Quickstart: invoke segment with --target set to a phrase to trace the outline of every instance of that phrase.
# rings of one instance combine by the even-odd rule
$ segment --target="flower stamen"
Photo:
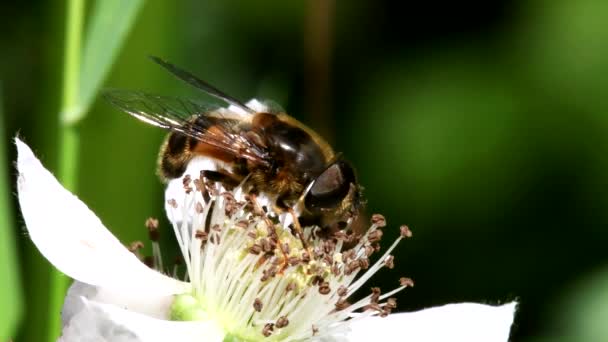
[[[186,267],[186,278],[191,280],[192,292],[179,300],[187,304],[185,309],[181,307],[173,317],[180,320],[196,317],[213,317],[233,339],[252,341],[265,337],[274,340],[300,340],[347,331],[346,322],[370,316],[385,316],[396,307],[396,301],[390,296],[410,285],[408,282],[382,296],[379,288],[373,288],[372,293],[352,305],[347,299],[382,267],[394,268],[394,256],[390,254],[399,241],[412,232],[403,228],[399,237],[375,263],[371,264],[369,258],[380,249],[379,243],[384,235],[380,228],[387,226],[385,218],[378,214],[372,215],[370,228],[362,235],[353,234],[349,227],[352,220],[341,230],[331,233],[318,227],[301,227],[295,209],[268,212],[266,204],[272,201],[256,194],[244,194],[242,184],[228,192],[220,183],[208,181],[203,174],[197,180],[188,175],[182,177],[183,197],[179,199],[169,199],[167,209]],[[158,221],[147,220],[146,224],[153,246],[158,239]]]

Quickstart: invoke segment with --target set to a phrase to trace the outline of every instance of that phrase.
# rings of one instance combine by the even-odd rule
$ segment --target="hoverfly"
[[[137,91],[119,90],[107,90],[104,95],[107,100],[122,110],[147,123],[167,129],[169,133],[159,152],[158,172],[163,182],[182,177],[189,163],[196,158],[208,158],[216,164],[216,170],[205,175],[229,187],[244,182],[251,193],[262,193],[271,198],[277,211],[286,211],[297,206],[301,208],[298,219],[302,224],[314,225],[333,232],[342,227],[357,214],[362,204],[361,189],[351,164],[335,153],[329,144],[315,132],[280,109],[264,106],[264,110],[255,110],[252,105],[245,104],[186,71],[157,57],[150,58],[178,78],[211,96],[221,100],[231,106],[227,108],[214,108],[191,99],[177,98],[155,95]]]

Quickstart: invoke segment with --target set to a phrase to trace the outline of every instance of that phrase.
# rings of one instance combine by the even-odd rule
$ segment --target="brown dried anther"
[[[285,316],[281,316],[283,317],[279,317],[279,318],[276,322],[275,326],[280,329],[286,327],[289,323],[289,321],[287,317]]]
[[[400,228],[400,234],[402,238],[410,238],[412,237],[412,233],[408,226],[406,225],[402,225]]]
[[[258,255],[262,252],[262,248],[259,244],[255,244],[250,247],[249,251],[251,254]]]
[[[274,330],[274,324],[272,323],[266,323],[262,331],[262,333],[265,337],[269,337],[272,333]]]
[[[187,194],[188,194],[193,191],[193,189],[190,184],[192,180],[191,176],[189,175],[185,175],[182,179],[182,181],[183,187],[186,193]]]
[[[393,269],[394,267],[394,256],[392,255],[388,255],[384,262],[385,266],[389,269]]]
[[[199,202],[197,202],[195,206],[195,209],[196,213],[201,214],[204,212],[204,206]]]
[[[324,278],[318,274],[311,279],[311,284],[314,285],[319,285],[323,283],[324,282]]]
[[[371,223],[374,225],[375,225],[380,228],[386,226],[386,220],[384,216],[380,214],[373,214],[371,219]]]
[[[241,220],[237,222],[236,222],[235,226],[242,228],[247,228],[249,226],[249,222],[246,220]]]
[[[366,257],[361,257],[358,261],[360,267],[364,270],[368,268],[370,264],[369,259]]]
[[[385,303],[385,308],[388,308],[393,309],[397,308],[397,302],[396,298],[390,297],[392,298],[388,298],[386,304]]]
[[[370,302],[376,304],[379,302],[379,296],[380,298],[381,291],[379,287],[372,287],[371,289],[372,293],[371,295]]]
[[[335,307],[337,311],[343,310],[347,308],[352,304],[345,299],[340,299],[336,302]]]
[[[203,242],[208,240],[208,238],[209,234],[206,232],[202,230],[196,230],[195,234],[195,238],[202,240]]]
[[[414,281],[410,278],[405,277],[401,277],[399,281],[401,286],[412,287],[414,286]]]
[[[294,266],[298,265],[301,261],[301,259],[297,257],[293,256],[292,257],[288,257],[287,261],[290,266]]]
[[[368,234],[368,242],[371,243],[375,243],[380,241],[382,237],[383,233],[381,230],[376,229]]]
[[[139,241],[134,241],[128,246],[128,250],[133,253],[135,253],[137,252],[144,247],[144,246],[143,242]]]
[[[326,295],[330,293],[331,292],[331,288],[330,287],[329,282],[325,281],[319,285],[319,293],[323,295]]]
[[[307,251],[303,251],[302,254],[301,258],[304,263],[309,263],[311,259],[310,260],[310,255]]]
[[[253,307],[256,312],[261,312],[263,305],[262,301],[258,298],[257,298],[254,300]]]
[[[272,252],[273,251],[272,246],[269,240],[270,239],[262,238],[259,242],[261,246],[263,252],[268,253]]]

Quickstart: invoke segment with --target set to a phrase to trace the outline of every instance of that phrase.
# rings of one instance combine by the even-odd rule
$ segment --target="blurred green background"
[[[332,1],[229,0],[219,1],[144,2],[126,31],[125,40],[110,64],[90,57],[84,64],[112,66],[101,86],[144,90],[163,94],[205,98],[148,61],[147,54],[160,55],[241,99],[270,98],[281,104],[289,113],[323,134],[356,165],[370,212],[381,212],[388,218],[387,241],[397,236],[399,224],[408,223],[415,235],[398,249],[396,270],[382,272],[369,284],[391,289],[400,275],[412,276],[417,286],[398,295],[398,310],[409,311],[450,302],[470,301],[500,303],[516,299],[521,302],[513,330],[513,341],[608,341],[608,149],[608,2],[584,0],[462,2]],[[50,267],[27,238],[14,196],[15,152],[10,139],[19,132],[51,170],[58,171],[61,158],[59,114],[64,94],[65,33],[67,5],[60,1],[1,2],[0,7],[0,158],[3,162],[0,233],[2,328],[0,338],[14,337],[15,341],[44,341],[48,335]],[[164,133],[123,114],[96,97],[86,117],[73,128],[80,135],[75,191],[123,242],[145,239],[144,222],[148,216],[162,216],[162,186],[155,175],[155,158]],[[84,3],[83,46],[87,38],[87,25],[95,14],[95,3]],[[102,27],[102,35],[115,39],[110,28]]]

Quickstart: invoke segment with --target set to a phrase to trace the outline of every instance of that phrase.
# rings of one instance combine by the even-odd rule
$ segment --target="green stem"
[[[78,95],[80,66],[82,31],[84,12],[84,0],[68,0],[68,9],[65,34],[64,67],[63,78],[64,76],[61,121],[62,126],[71,124],[66,118],[70,116],[69,113],[78,110]]]
[[[64,53],[63,94],[60,115],[60,144],[59,148],[60,158],[58,174],[60,180],[65,187],[75,193],[77,183],[77,168],[79,152],[79,133],[75,122],[69,122],[70,113],[79,110],[78,97],[80,65],[82,32],[84,13],[84,0],[68,0]],[[60,314],[68,283],[68,278],[54,269],[51,273],[49,292],[50,297],[48,317],[49,325],[48,342],[56,341],[61,331]]]

